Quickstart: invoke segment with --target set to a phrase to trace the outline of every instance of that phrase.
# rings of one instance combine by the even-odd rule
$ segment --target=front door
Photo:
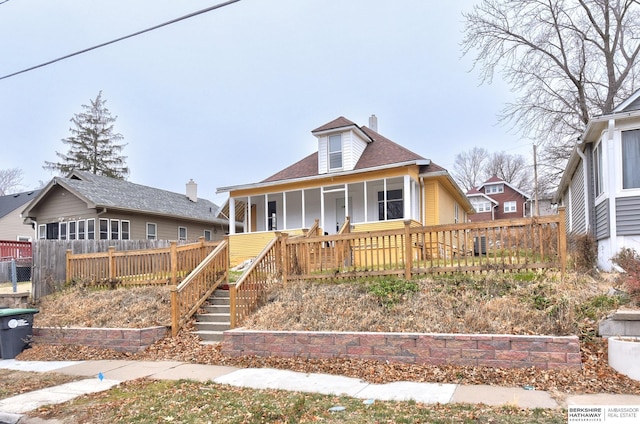
[[[345,222],[345,216],[349,216],[351,220],[353,216],[353,209],[352,200],[350,196],[349,201],[349,211],[347,215],[345,212],[345,198],[336,198],[336,223],[335,232],[337,233],[341,229]]]

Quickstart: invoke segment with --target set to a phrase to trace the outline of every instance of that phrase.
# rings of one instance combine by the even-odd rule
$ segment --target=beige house
[[[28,227],[23,224],[23,220],[21,214],[23,207],[37,196],[39,190],[33,190],[25,192],[18,193],[2,196],[0,196],[0,240],[13,241],[31,241],[33,236],[33,231]]]
[[[273,237],[276,231],[282,231],[292,235],[301,234],[318,220],[321,234],[337,234],[349,216],[350,232],[401,228],[407,219],[414,225],[430,225],[467,222],[467,214],[474,212],[472,205],[444,168],[377,133],[377,117],[371,116],[368,127],[358,125],[344,117],[340,117],[311,131],[317,142],[317,151],[260,182],[219,188],[217,193],[229,193],[229,200],[223,208],[223,214],[243,223],[246,230],[242,235],[230,230],[231,264],[256,256]]]
[[[186,194],[180,194],[107,177],[95,175],[85,171],[75,171],[67,177],[54,177],[22,211],[24,224],[31,224],[36,239],[78,240],[89,239],[116,240],[178,240],[193,241],[203,237],[207,240],[220,240],[228,230],[228,221],[217,218],[219,207],[210,201],[197,197],[197,184],[190,180],[186,185]]]

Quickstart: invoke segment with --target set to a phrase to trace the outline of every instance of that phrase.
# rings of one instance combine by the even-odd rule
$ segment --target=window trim
[[[95,240],[95,229],[96,227],[95,222],[95,218],[91,218],[86,220],[86,239],[89,240]]]
[[[377,191],[378,221],[384,221],[400,219],[404,219],[404,193],[403,189],[389,189],[387,188],[386,192],[382,190]],[[399,203],[400,205],[398,210],[400,215],[399,217],[389,217],[389,205],[392,203]],[[390,199],[390,193],[394,193],[400,192],[400,197]],[[382,199],[380,199],[380,194],[383,194]],[[380,209],[382,205],[382,215],[380,214],[381,210]]]
[[[517,201],[507,201],[503,203],[503,213],[517,213]],[[508,211],[507,209],[507,205],[513,205],[513,210],[511,210],[511,207]]]
[[[66,221],[62,221],[64,222],[59,222],[59,226],[58,237],[59,240],[67,240],[68,238],[68,226]]]
[[[178,241],[186,241],[187,239],[187,227],[182,226],[178,226]],[[181,236],[181,231],[184,230],[184,237]]]
[[[203,236],[205,239],[205,241],[211,241],[212,239],[212,231],[210,230],[206,230],[206,228],[203,232]]]
[[[344,145],[341,132],[340,134],[335,134],[327,136],[327,168],[332,171],[337,170],[342,170],[344,166],[344,154],[343,156],[344,149]],[[331,140],[339,138],[340,145],[339,146],[339,150],[332,150],[332,145]],[[332,166],[332,157],[339,157],[340,165],[338,166]]]
[[[130,221],[128,220],[120,220],[120,240],[130,240],[131,228]],[[127,229],[125,232],[124,227],[126,223]],[[126,237],[123,236],[126,234]]]
[[[42,224],[38,225],[38,239],[41,240],[46,239],[46,224]]]
[[[497,183],[493,184],[490,184],[486,185],[485,190],[485,194],[497,194],[504,193],[504,183]]]
[[[158,239],[157,230],[157,223],[147,222],[145,226],[146,230],[146,239],[149,240],[156,240]],[[153,237],[150,237],[149,229],[151,225],[154,229],[154,232]]]
[[[604,181],[603,162],[603,158],[602,143],[601,141],[596,144],[593,150],[593,167],[594,171],[593,180],[595,196],[596,198],[604,193]]]

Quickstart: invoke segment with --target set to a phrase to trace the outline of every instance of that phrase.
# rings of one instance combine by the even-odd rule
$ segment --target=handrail
[[[232,329],[241,323],[243,319],[251,313],[258,306],[271,279],[279,272],[280,268],[277,258],[277,244],[280,238],[276,237],[270,241],[237,281],[229,283],[230,309],[230,320]]]
[[[308,231],[306,232],[305,237],[307,238],[318,235],[319,227],[319,219],[315,219],[315,221],[314,223]]]
[[[171,291],[172,335],[175,337],[180,329],[185,325],[189,318],[195,314],[202,305],[221,284],[228,281],[228,239],[225,239],[210,253],[206,257],[180,284]]]
[[[350,233],[351,231],[350,217],[348,215],[345,219],[345,221],[339,231],[338,234],[343,234]]]

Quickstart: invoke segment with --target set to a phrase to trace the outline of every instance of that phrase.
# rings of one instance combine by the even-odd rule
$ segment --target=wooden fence
[[[417,274],[437,274],[458,272],[479,273],[494,270],[505,272],[554,268],[564,272],[566,261],[566,242],[564,208],[556,215],[540,217],[435,226],[418,226],[407,220],[404,228],[374,232],[357,232],[317,237],[284,237],[283,268],[283,279],[291,278],[300,279],[350,278],[357,276],[384,275],[402,275],[408,279]]]
[[[216,246],[217,242],[205,242],[203,236],[199,242],[178,246],[176,241],[171,241],[168,248],[161,248],[130,251],[116,251],[115,246],[110,246],[106,252],[99,253],[73,254],[71,250],[66,251],[66,276],[65,281],[85,282],[94,286],[107,285],[130,285],[177,284],[178,280],[183,278],[200,264],[204,259]]]
[[[9,260],[13,259],[17,260],[23,258],[27,258],[30,260],[32,256],[32,243],[27,241],[26,242],[20,241],[14,241],[0,240],[0,260]]]
[[[171,295],[172,333],[174,337],[178,334],[179,329],[183,327],[191,316],[196,313],[201,306],[220,285],[228,281],[228,268],[229,260],[228,237],[225,237],[225,241],[220,242],[214,250],[206,256],[180,284],[172,290]]]
[[[166,240],[39,240],[33,243],[32,295],[35,300],[54,292],[67,281],[67,262],[66,257],[68,249],[74,254],[108,252],[109,247],[115,247],[117,251],[135,251],[147,249],[169,248],[170,242]],[[178,245],[187,244],[184,242],[179,242]]]

